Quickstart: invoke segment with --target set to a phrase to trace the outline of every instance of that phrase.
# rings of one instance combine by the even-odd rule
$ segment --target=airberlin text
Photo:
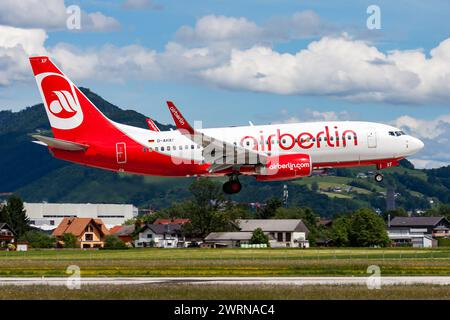
[[[290,150],[297,146],[303,149],[309,149],[315,146],[315,147],[320,148],[324,146],[333,147],[347,147],[347,140],[351,140],[356,147],[358,144],[358,140],[356,132],[352,130],[346,130],[341,133],[336,125],[332,130],[326,125],[323,130],[313,134],[309,132],[302,132],[298,135],[294,135],[290,133],[282,133],[280,129],[276,129],[276,134],[270,134],[267,138],[261,130],[258,137],[248,135],[243,137],[240,142],[241,146],[252,145],[254,150],[267,151],[271,151],[274,143],[278,143],[280,150]]]

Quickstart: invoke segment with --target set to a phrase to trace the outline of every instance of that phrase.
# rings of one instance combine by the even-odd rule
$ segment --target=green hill
[[[50,130],[42,103],[17,112],[0,111],[0,188],[0,192],[16,192],[29,202],[89,202],[132,203],[139,206],[150,206],[156,208],[166,207],[189,196],[187,188],[193,179],[147,177],[119,174],[72,164],[52,158],[45,147],[31,143],[30,133]],[[242,177],[243,189],[238,195],[231,196],[233,200],[246,203],[263,202],[272,197],[281,197],[284,185],[287,184],[289,189],[289,204],[310,207],[323,216],[349,212],[359,207],[368,206],[385,210],[385,194],[387,185],[394,185],[397,193],[396,202],[409,210],[430,208],[430,197],[436,202],[450,203],[450,167],[430,170],[415,170],[409,162],[403,161],[401,167],[385,170],[385,181],[380,184],[375,183],[369,174],[374,168],[339,169],[331,172],[333,175],[311,177],[289,182],[258,182],[250,177]],[[124,110],[108,102],[88,89],[81,89],[100,110],[113,120],[122,123],[146,128],[145,116],[132,110]],[[169,130],[170,126],[156,123],[163,130]]]

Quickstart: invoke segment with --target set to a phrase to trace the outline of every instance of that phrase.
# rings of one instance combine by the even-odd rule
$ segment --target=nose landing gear
[[[374,177],[375,181],[379,183],[382,182],[384,177],[383,176],[381,173],[376,173]]]
[[[231,175],[229,180],[223,184],[223,189],[224,193],[229,194],[234,194],[239,193],[242,188],[242,186],[238,179],[239,178],[235,175]]]

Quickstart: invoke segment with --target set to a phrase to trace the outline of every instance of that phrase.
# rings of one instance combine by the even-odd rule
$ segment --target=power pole
[[[285,184],[283,187],[283,203],[286,209],[288,206],[288,196],[289,198],[288,186]]]

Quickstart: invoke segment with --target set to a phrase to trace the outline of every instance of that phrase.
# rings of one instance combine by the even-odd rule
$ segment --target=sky
[[[114,104],[126,109],[133,109],[164,123],[172,122],[164,102],[172,99],[191,121],[202,120],[204,127],[270,123],[329,120],[364,120],[392,124],[423,140],[426,147],[411,159],[418,168],[429,168],[450,165],[450,2],[442,0],[419,1],[415,0],[379,1],[350,0],[334,1],[240,0],[205,1],[119,0],[112,1],[92,0],[1,0],[0,5],[0,110],[17,110],[41,102],[28,61],[29,55],[49,55],[77,85],[87,87]]]

